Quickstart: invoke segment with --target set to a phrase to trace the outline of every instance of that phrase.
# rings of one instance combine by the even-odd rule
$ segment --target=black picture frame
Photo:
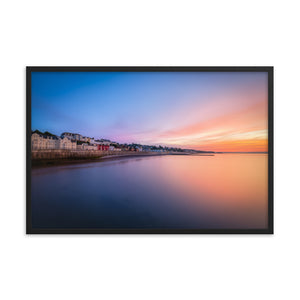
[[[185,67],[181,66],[173,67],[154,67],[150,66],[116,67],[101,67],[81,66],[77,67],[41,66],[28,66],[26,69],[26,233],[29,234],[274,234],[274,216],[273,197],[273,153],[274,136],[273,99],[273,66],[226,66],[204,67]],[[63,229],[37,229],[32,227],[31,216],[32,218],[31,209],[31,76],[32,72],[267,72],[268,74],[268,228],[264,229],[98,229]]]

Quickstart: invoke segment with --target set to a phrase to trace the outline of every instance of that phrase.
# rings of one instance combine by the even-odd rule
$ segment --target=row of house
[[[65,132],[61,134],[61,138],[67,138],[71,140],[77,141],[86,142],[93,144],[94,142],[94,138],[87,137],[77,133],[75,133]]]
[[[48,132],[43,133],[37,130],[32,133],[31,144],[32,150],[49,149],[56,149],[79,150],[87,150],[110,151],[121,151],[150,152],[178,152],[191,151],[189,150],[183,150],[179,148],[173,148],[158,146],[154,146],[135,144],[121,144],[107,140],[103,139],[99,140],[95,140],[94,138],[83,136],[77,133],[63,132],[60,137],[52,134]]]
[[[110,145],[110,143],[106,140],[103,141],[99,140],[94,141],[94,138],[86,137],[79,134],[73,133],[69,133],[65,132],[59,137],[48,132],[43,133],[37,130],[32,133],[31,140],[31,150],[54,149],[79,150],[88,150],[111,151],[115,150],[114,146]]]
[[[46,134],[42,134],[35,132],[34,132],[31,137],[31,146],[32,150],[49,149],[63,149],[76,150],[77,148],[77,143],[70,140],[66,138],[60,138],[56,136]]]
[[[61,134],[61,138],[67,138],[71,140],[72,141],[87,143],[91,145],[92,145],[111,146],[111,142],[108,140],[103,139],[99,140],[95,140],[94,138],[83,136],[77,133],[76,133],[65,132]],[[108,150],[108,148],[104,146],[105,150]],[[100,148],[102,147],[97,147]]]

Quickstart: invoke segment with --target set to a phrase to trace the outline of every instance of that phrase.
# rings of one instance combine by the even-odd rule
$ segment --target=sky
[[[63,132],[72,132],[95,138],[103,138],[122,143],[137,143],[151,145],[158,145],[208,151],[239,152],[267,152],[268,108],[268,74],[263,72],[32,72],[32,130],[48,131],[57,135]]]

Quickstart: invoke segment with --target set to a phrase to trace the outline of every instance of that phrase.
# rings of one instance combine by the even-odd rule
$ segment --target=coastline
[[[264,152],[256,153],[248,153],[232,152],[228,153],[224,152],[220,152],[210,153],[211,152],[203,153],[172,152],[129,152],[115,153],[109,152],[103,153],[94,153],[90,151],[89,155],[80,154],[82,155],[57,156],[53,155],[47,158],[41,158],[43,157],[35,158],[31,157],[31,168],[47,167],[63,165],[80,164],[84,163],[99,162],[103,162],[113,160],[126,159],[142,157],[163,156],[171,155],[175,155],[180,156],[180,155],[199,156],[214,156],[217,154],[269,154]],[[74,154],[70,151],[67,153]],[[47,152],[39,152],[44,154]]]
[[[158,156],[175,155],[192,155],[189,153],[164,153],[142,152],[136,152],[138,153],[134,153],[112,154],[103,154],[98,156],[92,157],[79,157],[73,158],[75,157],[65,158],[43,159],[32,159],[31,167],[33,168],[44,167],[48,167],[62,165],[78,164],[94,162],[102,162],[112,160],[133,158],[144,157]]]

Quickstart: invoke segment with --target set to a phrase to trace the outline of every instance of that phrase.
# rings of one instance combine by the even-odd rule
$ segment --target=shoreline
[[[92,156],[69,157],[45,158],[40,158],[36,159],[31,157],[31,168],[50,167],[54,166],[67,165],[88,163],[95,162],[103,162],[113,160],[143,157],[164,156],[170,155],[174,155],[181,156],[179,155],[190,156],[214,156],[217,154],[269,154],[267,153],[231,153],[221,152],[209,153],[211,152],[203,153],[195,153],[169,152],[165,153],[145,152],[126,153],[118,154],[114,154],[110,153],[101,153],[100,155]]]
[[[130,158],[147,157],[157,156],[178,155],[192,155],[189,153],[151,153],[147,152],[149,153],[140,153],[113,155],[104,155],[96,157],[91,157],[69,158],[47,159],[31,159],[31,168],[47,167],[63,165],[78,164],[96,162],[101,162],[113,160]]]

